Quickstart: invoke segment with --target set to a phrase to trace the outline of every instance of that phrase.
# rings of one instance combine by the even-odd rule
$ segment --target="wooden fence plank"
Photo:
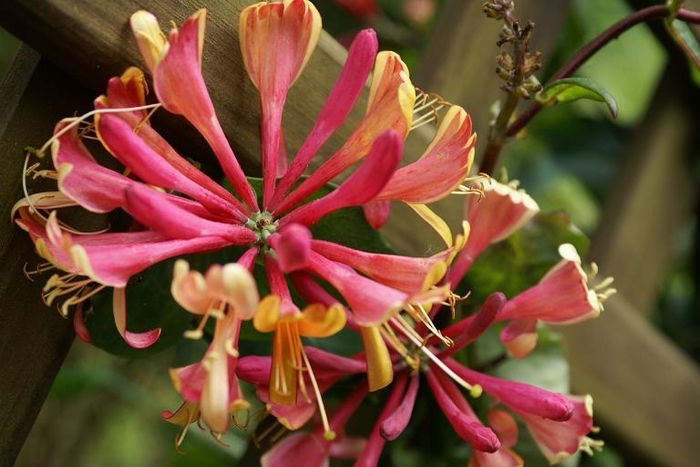
[[[661,82],[657,96],[652,102],[646,119],[635,132],[624,154],[623,161],[608,195],[604,211],[592,245],[591,256],[606,274],[616,277],[616,287],[638,311],[648,317],[655,309],[659,294],[673,255],[679,232],[689,221],[697,202],[698,190],[694,178],[691,162],[700,145],[697,136],[698,107],[700,100],[687,76],[684,64],[682,70],[668,70]]]
[[[91,99],[72,80],[47,63],[38,61],[38,54],[25,48],[20,54],[0,89],[0,159],[4,168],[0,173],[0,260],[3,272],[0,276],[0,328],[2,335],[0,342],[0,458],[0,465],[12,465],[39,411],[74,337],[72,326],[54,310],[47,309],[40,297],[42,283],[31,283],[21,272],[27,261],[37,262],[33,246],[27,235],[9,222],[11,208],[22,193],[21,185],[24,155],[23,148],[30,144],[38,145],[46,140],[47,132],[62,116],[69,115],[80,102],[87,104]]]
[[[108,79],[121,74],[128,66],[142,66],[128,23],[130,14],[144,7],[155,14],[166,32],[170,27],[170,20],[180,25],[187,16],[204,7],[208,10],[203,62],[203,72],[219,118],[232,146],[244,167],[251,169],[259,167],[259,127],[258,94],[245,72],[238,42],[238,17],[241,10],[254,1],[247,0],[193,0],[183,7],[182,3],[163,0],[138,1],[132,0],[44,0],[39,8],[34,0],[3,0],[0,4],[0,25],[98,94],[103,92]],[[285,121],[290,123],[285,138],[289,148],[299,147],[306,132],[312,125],[340,70],[345,50],[324,33],[308,66],[314,72],[304,74],[292,89],[285,112]],[[210,153],[208,148],[180,118],[165,117],[166,112],[157,112],[156,120],[167,136],[182,152],[201,155]],[[329,141],[328,147],[336,147],[350,133],[344,129]],[[358,108],[353,115],[356,122],[362,110]]]
[[[563,334],[571,368],[572,385],[577,392],[593,394],[596,420],[605,427],[604,437],[611,434],[644,461],[644,465],[656,465],[660,467],[686,467],[696,465],[700,452],[698,437],[700,430],[700,372],[693,362],[646,321],[640,312],[621,295],[615,295],[607,302],[604,314],[598,319],[573,326],[556,328]]]
[[[598,321],[564,330],[572,366],[572,384],[578,391],[595,392],[598,411],[605,426],[657,465],[666,467],[694,465],[700,453],[697,435],[700,431],[700,369],[645,320],[656,307],[659,294],[673,254],[678,233],[689,222],[698,199],[698,187],[693,177],[692,160],[700,146],[696,132],[700,106],[700,94],[691,82],[685,59],[671,49],[669,63],[645,119],[631,138],[607,202],[591,248],[591,259],[597,262],[605,274],[614,275],[619,293]]]

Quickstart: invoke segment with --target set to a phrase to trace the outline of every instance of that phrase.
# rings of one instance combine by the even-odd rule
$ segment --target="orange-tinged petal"
[[[256,330],[260,332],[270,332],[275,331],[280,320],[280,297],[273,295],[269,295],[259,302],[258,309],[253,318],[253,324]]]
[[[390,129],[397,133],[401,138],[405,138],[410,129],[415,98],[415,89],[410,81],[407,68],[398,55],[392,52],[380,52],[377,56],[366,115],[342,147],[297,188],[281,201],[275,209],[276,214],[288,211],[353,164],[368,155],[374,142],[381,134]]]
[[[393,372],[392,363],[387,346],[382,337],[378,326],[371,326],[367,327],[361,326],[360,330],[367,363],[367,373],[369,390],[374,391],[383,388],[390,384],[393,379]]]
[[[190,271],[188,262],[179,258],[174,265],[173,280],[171,284],[171,293],[180,306],[192,313],[203,315],[207,313],[212,298],[207,293],[207,285],[202,274],[197,271]]]
[[[213,296],[224,301],[233,307],[237,316],[241,319],[246,320],[251,318],[255,313],[259,303],[259,297],[255,280],[249,271],[241,265],[236,263],[229,263],[222,266],[214,265],[207,270],[206,278],[210,293]]]
[[[305,308],[301,313],[301,318],[297,324],[300,336],[319,338],[331,336],[342,330],[346,322],[346,316],[343,307],[339,304],[335,304],[327,308],[321,304],[314,304]]]
[[[416,95],[415,87],[410,83],[408,68],[397,53],[389,51],[383,51],[377,54],[374,71],[370,87],[370,94],[368,100],[367,115],[378,112],[385,106],[398,106],[399,112],[396,116],[403,116],[403,122],[397,119],[395,130],[401,132],[400,128],[404,128],[404,137],[408,132],[411,126]]]
[[[321,18],[314,5],[305,0],[287,0],[281,3],[272,3],[262,2],[246,8],[239,17],[240,39],[244,63],[252,80],[264,97],[277,97],[279,92],[285,93],[302,71],[317,43],[321,28]]]
[[[418,160],[398,170],[376,199],[381,200],[398,200],[409,203],[427,203],[436,201],[452,193],[464,180],[468,175],[474,159],[474,146],[476,138],[472,131],[471,118],[460,106],[451,106],[442,120],[434,138],[429,146]]]
[[[277,326],[273,338],[271,368],[269,389],[270,393],[270,400],[275,403],[285,405],[291,405],[296,404],[299,373],[303,367],[301,341],[296,321],[284,318]]]

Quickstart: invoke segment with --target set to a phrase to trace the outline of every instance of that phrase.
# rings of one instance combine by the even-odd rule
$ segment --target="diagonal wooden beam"
[[[141,1],[127,0],[44,0],[39,8],[33,0],[4,0],[0,4],[0,25],[97,94],[102,93],[109,78],[120,75],[128,66],[142,66],[128,23],[130,14],[140,9],[147,9],[158,17],[162,28],[167,32],[171,21],[180,25],[187,16],[204,7],[208,10],[203,62],[203,73],[222,125],[243,166],[252,170],[259,166],[259,125],[258,94],[245,71],[238,41],[238,15],[244,7],[255,2],[248,0],[226,0],[192,1],[184,8],[182,3],[162,0]],[[316,115],[338,76],[345,53],[342,47],[324,33],[308,67],[313,72],[305,73],[292,89],[285,112],[286,129],[285,138],[289,148],[299,147],[305,134],[312,126]],[[199,137],[179,118],[167,117],[160,127],[173,142],[185,153],[202,155],[210,153]],[[327,147],[337,147],[349,133],[346,128],[332,138]],[[357,121],[362,109],[358,108],[351,119]]]
[[[27,235],[10,223],[10,212],[15,201],[22,196],[23,147],[42,142],[46,137],[46,129],[50,128],[79,102],[90,103],[90,97],[71,79],[51,65],[40,61],[37,53],[25,48],[21,52],[0,88],[0,159],[3,169],[0,173],[0,258],[2,273],[0,279],[0,384],[0,466],[12,466],[53,382],[74,338],[73,327],[54,310],[48,310],[40,298],[41,284],[28,281],[22,271],[26,263],[31,259],[36,263],[33,246]]]

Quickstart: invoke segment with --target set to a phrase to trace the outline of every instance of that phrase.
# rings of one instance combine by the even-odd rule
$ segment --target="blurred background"
[[[183,447],[186,455],[175,453],[173,441],[179,429],[162,421],[160,412],[177,408],[180,399],[172,387],[166,370],[182,357],[178,348],[164,352],[153,358],[132,361],[114,357],[76,340],[16,464],[20,466],[123,466],[171,465],[176,466],[247,465],[245,435],[234,431],[225,438],[226,449],[216,444],[207,433],[192,426]],[[640,126],[649,113],[670,60],[668,49],[647,26],[639,26],[610,44],[576,74],[594,79],[613,95],[620,106],[617,119],[612,120],[603,105],[587,101],[554,107],[541,113],[528,127],[526,137],[509,143],[502,160],[511,179],[518,179],[545,211],[566,211],[576,225],[592,238],[611,213],[605,211],[606,204],[626,182],[623,171],[632,139],[637,138]],[[481,142],[486,140],[488,108],[471,108],[459,96],[483,94],[483,89],[459,87],[463,78],[456,72],[447,78],[426,72],[437,35],[451,34],[445,14],[450,2],[442,0],[316,0],[327,31],[345,45],[360,28],[375,27],[383,48],[397,50],[406,61],[419,87],[437,83],[435,90],[446,99],[463,105],[474,115],[483,115],[477,123]],[[678,197],[692,196],[692,210],[666,242],[671,245],[669,260],[659,265],[663,279],[658,290],[654,290],[648,319],[656,329],[679,347],[696,365],[700,357],[700,300],[698,296],[698,262],[697,193],[679,192]],[[606,27],[631,12],[632,3],[621,0],[571,0],[552,23],[536,24],[535,35],[555,34],[557,40],[548,42],[544,57],[545,67],[537,74],[543,82],[580,47]],[[602,467],[644,465],[644,457],[619,436],[611,436],[603,421],[600,437],[606,441],[606,449],[592,458],[583,457],[580,465]],[[491,54],[495,63],[497,35],[483,35],[475,42],[455,44],[465,55]],[[4,75],[20,43],[0,29],[0,75]],[[698,175],[697,152],[687,161],[688,174],[695,185]],[[477,22],[489,23],[498,32],[497,23],[482,16]],[[486,84],[497,89],[497,79],[487,78]],[[673,192],[677,187],[667,184],[664,189]],[[526,465],[547,465],[544,460]],[[488,95],[498,97],[498,91],[490,90]],[[461,71],[471,72],[466,64]]]

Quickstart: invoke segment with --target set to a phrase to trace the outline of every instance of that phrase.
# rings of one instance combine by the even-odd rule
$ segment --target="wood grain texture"
[[[22,196],[21,184],[25,146],[41,144],[47,137],[46,128],[51,128],[59,118],[72,112],[76,104],[90,102],[83,90],[53,66],[39,61],[38,54],[24,48],[0,89],[0,160],[4,169],[0,173],[0,262],[2,269],[0,281],[0,381],[0,465],[12,465],[44,401],[52,382],[62,363],[74,337],[72,325],[55,310],[47,308],[40,298],[42,282],[30,282],[21,271],[27,262],[36,265],[38,258],[27,235],[9,221],[13,203]]]
[[[259,168],[259,123],[258,94],[245,71],[238,42],[238,17],[241,10],[254,1],[243,0],[192,0],[187,2],[119,0],[44,0],[40,9],[34,0],[3,0],[0,4],[0,25],[8,30],[97,94],[102,93],[109,78],[119,75],[129,66],[142,66],[128,23],[130,14],[140,9],[146,9],[157,16],[164,31],[170,29],[170,21],[180,25],[188,15],[205,6],[208,11],[203,61],[203,73],[222,125],[242,165],[251,171]],[[306,132],[312,125],[339,72],[345,50],[324,33],[308,67],[312,72],[304,74],[291,90],[285,113],[285,122],[290,122],[284,137],[289,148],[299,147]],[[158,112],[156,122],[168,138],[185,154],[197,154],[199,159],[211,153],[203,142],[181,119]],[[332,138],[327,147],[336,147],[349,133],[346,127]],[[359,106],[352,120],[356,121],[362,110]]]

